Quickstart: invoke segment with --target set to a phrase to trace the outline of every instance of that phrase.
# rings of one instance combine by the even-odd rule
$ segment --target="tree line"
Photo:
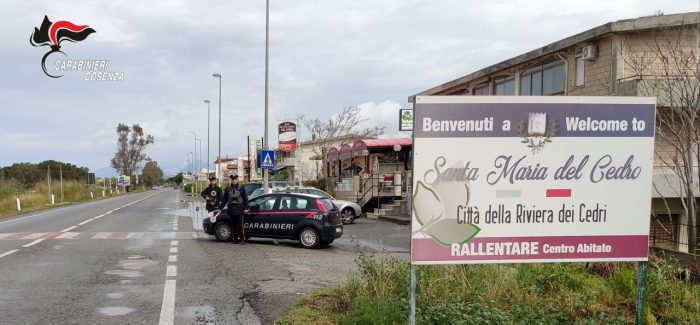
[[[82,182],[87,182],[87,174],[89,170],[87,167],[81,167],[68,163],[61,162],[53,160],[46,160],[39,163],[15,163],[10,166],[0,168],[0,181],[13,180],[18,182],[26,186],[31,186],[40,181],[45,181],[47,178],[47,172],[50,167],[51,173],[51,178],[57,180],[60,178],[59,168],[62,173],[63,180],[70,180]]]

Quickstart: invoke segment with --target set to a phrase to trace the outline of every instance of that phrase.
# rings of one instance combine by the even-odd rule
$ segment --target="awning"
[[[376,139],[364,139],[355,141],[353,145],[352,154],[354,156],[361,156],[363,150],[368,149],[371,153],[372,149],[392,149],[397,144],[402,145],[402,151],[412,146],[412,139],[408,137],[403,138]]]
[[[340,149],[339,151],[339,155],[338,159],[342,161],[343,160],[348,160],[352,158],[353,157],[353,153],[352,146],[349,144],[343,144]]]
[[[328,152],[326,156],[326,161],[328,162],[337,161],[338,159],[339,152],[338,148],[334,147],[328,151]]]

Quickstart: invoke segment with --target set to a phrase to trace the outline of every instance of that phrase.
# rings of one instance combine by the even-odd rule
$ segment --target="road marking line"
[[[107,239],[112,234],[109,232],[100,232],[91,237],[93,239]]]
[[[169,262],[177,262],[177,255],[170,255],[168,261]]]
[[[167,265],[166,276],[167,277],[173,277],[177,276],[177,266],[175,265]]]
[[[9,251],[8,251],[4,253],[0,254],[0,258],[7,256],[16,252],[20,250],[21,249],[14,249]]]
[[[172,240],[171,242],[171,246],[178,246],[179,242],[178,240]]]
[[[139,239],[143,237],[144,233],[140,232],[136,232],[138,233],[129,233],[126,238],[129,239],[135,238],[139,238]]]
[[[164,288],[163,299],[160,316],[159,325],[170,325],[174,324],[174,310],[175,302],[176,284],[176,280],[166,280]]]
[[[21,238],[23,240],[25,240],[36,239],[43,236],[47,234],[48,233],[34,233],[29,235],[28,235]]]
[[[79,226],[73,226],[71,227],[70,227],[60,231],[60,232],[64,232],[64,233],[74,229],[78,227]]]
[[[178,253],[178,248],[176,247],[171,247],[170,249],[170,253]]]
[[[22,246],[23,247],[27,248],[39,243],[43,241],[45,239],[38,239],[32,242]]]
[[[79,225],[83,225],[94,220],[95,219],[89,219],[87,220],[86,220],[78,224]]]
[[[172,227],[173,232],[174,231],[177,231],[178,229],[178,227]]]
[[[65,233],[55,238],[58,239],[73,239],[79,236],[81,234],[78,232],[65,232]]]
[[[4,239],[5,238],[10,237],[16,234],[17,233],[4,233],[0,234],[0,239]]]

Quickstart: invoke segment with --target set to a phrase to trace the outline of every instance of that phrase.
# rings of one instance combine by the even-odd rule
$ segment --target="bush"
[[[507,265],[429,265],[417,267],[416,314],[418,324],[628,324],[634,321],[637,279],[637,265],[633,263],[612,263],[590,268],[578,263],[535,263]],[[356,262],[359,268],[341,289],[347,295],[349,312],[344,316],[329,312],[327,316],[314,315],[330,321],[319,323],[362,324],[405,324],[407,319],[409,263],[384,252],[377,254],[364,252],[358,248]],[[696,324],[700,316],[700,286],[694,285],[690,277],[679,279],[677,271],[665,260],[650,256],[647,283],[646,324]]]
[[[407,321],[407,313],[405,307],[408,303],[397,299],[383,298],[369,298],[361,297],[354,300],[354,309],[344,317],[339,320],[338,324],[343,325],[382,325],[405,324]]]
[[[304,181],[303,184],[305,186],[315,187],[315,188],[328,192],[326,187],[326,179],[324,178],[318,178],[320,179]]]
[[[193,184],[191,183],[187,184],[183,187],[183,192],[187,193],[191,193],[192,192],[192,188]]]

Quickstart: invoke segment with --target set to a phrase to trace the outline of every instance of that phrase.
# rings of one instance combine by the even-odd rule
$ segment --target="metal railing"
[[[696,247],[694,250],[687,247],[689,245],[688,229],[689,225],[677,222],[673,219],[669,220],[662,217],[652,218],[649,236],[649,246],[677,251],[685,251],[686,247],[689,253],[700,253],[700,247]],[[700,243],[700,225],[696,225],[696,243]]]
[[[380,180],[381,182],[381,177],[373,175],[361,181],[358,191],[355,192],[358,196],[357,200],[357,204],[361,207],[365,206],[364,205],[375,197],[375,191],[378,196],[379,184]],[[374,203],[373,208],[379,207],[379,202],[375,200],[375,205]]]

